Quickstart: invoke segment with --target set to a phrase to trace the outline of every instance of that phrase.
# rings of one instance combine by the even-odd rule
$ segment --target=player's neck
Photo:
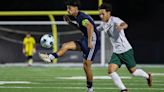
[[[108,16],[107,20],[105,21],[106,23],[110,20],[111,16]]]

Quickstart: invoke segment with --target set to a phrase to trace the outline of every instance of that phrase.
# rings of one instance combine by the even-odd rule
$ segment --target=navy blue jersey
[[[93,21],[93,20],[90,16],[85,14],[86,13],[80,12],[78,12],[78,14],[76,18],[76,19],[78,26],[84,35],[84,38],[81,39],[76,41],[77,45],[78,43],[80,47],[83,52],[83,55],[84,59],[93,61],[94,58],[97,52],[100,48],[100,33],[97,31],[96,26]],[[86,27],[84,26],[83,26],[82,22],[83,20],[87,20],[93,25],[94,29],[92,36],[92,42],[93,48],[89,49],[91,48],[88,48],[88,34],[87,30],[88,31]]]
[[[97,39],[98,41],[100,36],[100,33],[97,31],[96,26],[92,18],[88,15],[82,12],[78,12],[78,14],[76,18],[76,19],[78,26],[84,35],[84,37],[88,38],[88,34],[87,31],[88,31],[86,27],[82,25],[82,21],[86,19],[92,24],[94,28],[94,32]],[[93,36],[93,35],[92,34],[92,36]]]

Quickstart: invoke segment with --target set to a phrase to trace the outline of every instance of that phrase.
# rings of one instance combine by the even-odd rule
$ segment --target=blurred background
[[[163,19],[164,13],[164,0],[103,0],[103,2],[111,3],[113,7],[112,15],[119,17],[129,24],[129,28],[125,32],[127,37],[134,49],[135,53],[136,60],[138,64],[164,64],[164,53],[163,55],[164,49],[164,35],[163,37],[164,29],[164,23],[163,25],[164,17]],[[35,38],[37,43],[37,52],[52,52],[52,48],[48,49],[41,47],[40,42],[40,37],[44,34],[53,32],[52,31],[51,25],[33,24],[29,25],[17,24],[8,25],[10,24],[3,25],[5,24],[0,24],[0,63],[4,64],[5,63],[25,63],[25,57],[22,52],[22,42],[26,32],[31,32]],[[10,12],[15,11],[46,11],[67,10],[64,4],[64,0],[0,0],[0,11],[6,11]],[[80,39],[81,35],[80,32],[76,29],[65,24],[57,24],[58,40],[58,47],[60,47],[62,43],[72,40]],[[38,21],[50,21],[49,16],[39,16],[0,16],[0,21]],[[59,63],[67,63],[69,62],[78,63],[82,61],[82,53],[75,51],[69,51],[65,56],[59,59]],[[80,10],[98,10],[98,0],[86,0],[81,0],[81,5]],[[39,58],[37,53],[34,57],[34,62],[43,62]],[[54,17],[56,21],[63,21],[62,16],[55,16]],[[92,15],[94,20],[99,21],[100,19],[98,15]],[[97,55],[96,59],[96,63],[100,63],[100,55]]]

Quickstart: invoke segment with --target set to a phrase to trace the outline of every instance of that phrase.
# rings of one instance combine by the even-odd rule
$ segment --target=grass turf
[[[65,67],[29,67],[13,66],[10,66],[6,67],[0,67],[0,92],[86,92],[86,82],[85,80],[71,79],[60,79],[58,78],[77,76],[85,76],[84,72],[82,67],[71,67],[73,68]],[[130,79],[123,79],[123,81],[129,90],[129,92],[164,92],[164,73],[163,68],[160,68],[148,67],[146,68],[142,68],[146,71],[150,71],[154,74],[159,74],[153,76],[153,85],[150,89],[147,85],[145,79],[138,77],[132,77],[129,73],[126,68],[120,68],[118,72],[120,76],[126,77],[130,77]],[[96,79],[95,78],[94,83],[95,92],[119,92],[118,88],[116,87],[111,79]],[[94,76],[108,76],[107,72],[107,68],[98,67],[94,67],[92,68]],[[23,82],[23,81],[28,83],[13,83],[16,82]],[[9,83],[6,82],[11,82]]]

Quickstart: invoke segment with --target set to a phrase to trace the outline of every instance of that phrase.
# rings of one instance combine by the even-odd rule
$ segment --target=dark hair
[[[26,35],[31,35],[31,32],[26,32]]]
[[[66,0],[65,3],[66,5],[75,6],[79,7],[80,5],[80,0]]]
[[[98,8],[101,9],[105,9],[107,11],[112,11],[112,5],[110,4],[104,3]]]

